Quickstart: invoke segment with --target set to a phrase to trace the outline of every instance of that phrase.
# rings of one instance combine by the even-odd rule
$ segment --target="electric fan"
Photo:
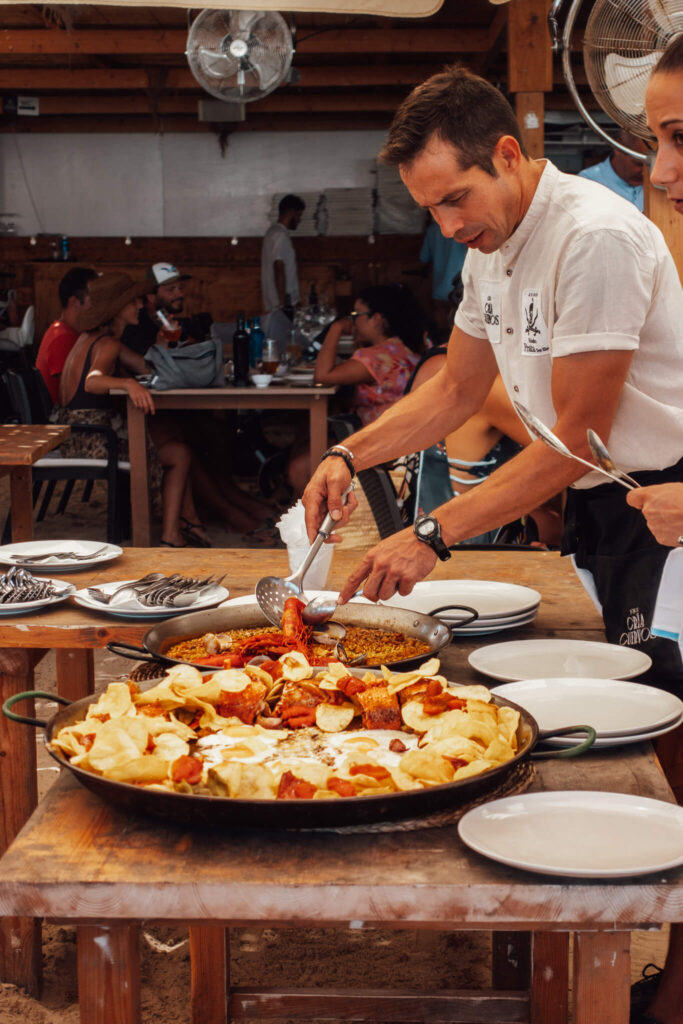
[[[605,112],[625,130],[647,140],[651,139],[645,117],[645,93],[650,74],[669,41],[683,31],[683,0],[596,0],[591,10],[586,27],[583,46],[584,64],[589,85],[595,97]],[[574,0],[568,14],[560,42],[557,19],[563,0],[554,0],[549,16],[549,20],[554,50],[561,49],[566,83],[579,111],[592,129],[614,146],[642,162],[647,162],[648,156],[631,149],[608,135],[593,119],[578,94],[571,67],[571,39],[573,27],[583,0]]]
[[[288,76],[294,51],[292,34],[283,17],[276,11],[224,10],[207,9],[202,11],[192,23],[188,37],[186,55],[193,75],[205,91],[224,102],[243,103],[261,99],[277,88]]]

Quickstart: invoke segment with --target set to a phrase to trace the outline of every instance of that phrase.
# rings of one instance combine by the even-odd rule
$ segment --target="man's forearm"
[[[452,385],[445,369],[417,389],[407,395],[384,412],[378,420],[349,437],[344,443],[354,454],[356,470],[368,468],[412,452],[421,450],[443,439],[447,434],[456,429],[478,410],[482,403],[474,392]]]

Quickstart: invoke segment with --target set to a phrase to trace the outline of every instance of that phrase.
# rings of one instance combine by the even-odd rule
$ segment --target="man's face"
[[[519,170],[518,147],[507,144],[508,136],[499,141],[493,154],[493,163],[498,176],[493,177],[477,166],[462,171],[456,147],[433,135],[423,150],[409,165],[401,165],[399,169],[402,180],[417,203],[431,213],[445,237],[452,238],[484,253],[491,253],[497,250],[513,232],[523,216],[522,190]]]
[[[635,187],[642,186],[644,178],[644,164],[618,150],[614,150],[611,160],[612,167],[616,174],[630,186]],[[642,140],[637,140],[637,144],[633,147],[639,150],[642,146],[642,151],[646,153],[646,149]]]
[[[302,218],[303,214],[303,210],[296,210],[291,212],[290,216],[289,225],[289,230],[296,230]]]
[[[79,325],[80,317],[90,308],[92,301],[90,294],[84,290],[82,299],[78,294],[70,296],[68,303],[68,313],[71,320]]]
[[[177,315],[181,313],[184,305],[185,284],[181,279],[173,282],[159,285],[156,290],[155,301],[156,309],[160,309],[166,312]]]

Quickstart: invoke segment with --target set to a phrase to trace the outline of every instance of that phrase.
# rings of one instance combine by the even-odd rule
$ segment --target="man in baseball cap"
[[[181,340],[186,340],[189,336],[195,340],[203,340],[205,330],[201,329],[204,325],[194,324],[194,318],[180,320],[184,305],[185,289],[184,282],[192,276],[182,273],[170,262],[157,262],[148,269],[145,279],[149,287],[145,300],[145,304],[140,312],[138,325],[128,326],[123,333],[122,342],[130,348],[142,355],[155,343],[167,344],[169,339],[163,330],[157,314],[161,312],[167,321],[182,327]]]

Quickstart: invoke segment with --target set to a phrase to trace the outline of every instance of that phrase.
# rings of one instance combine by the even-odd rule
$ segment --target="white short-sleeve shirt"
[[[289,294],[292,304],[296,304],[300,297],[295,250],[288,230],[281,222],[276,222],[269,227],[263,239],[261,253],[261,282],[263,303],[266,312],[270,312],[278,308],[281,304],[275,284],[273,266],[274,262],[279,260],[284,263],[285,273],[285,290]]]
[[[632,350],[634,354],[609,437],[610,454],[618,466],[627,471],[666,469],[683,458],[683,293],[676,268],[660,230],[627,201],[594,182],[563,173],[547,161],[526,216],[511,237],[492,255],[470,250],[463,269],[464,296],[454,321],[467,334],[490,342],[510,398],[519,401],[551,427],[557,419],[551,396],[552,359],[587,351]],[[589,472],[573,485],[587,488],[604,482],[604,476]]]

